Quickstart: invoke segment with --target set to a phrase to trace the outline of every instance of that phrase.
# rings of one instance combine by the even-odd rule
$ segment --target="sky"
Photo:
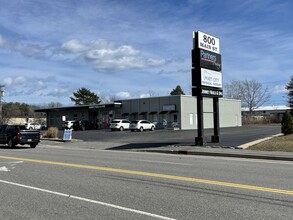
[[[199,0],[53,0],[0,0],[0,85],[4,85],[5,95],[2,102],[18,102],[45,106],[50,103],[57,102],[66,106],[75,104],[69,98],[80,88],[86,88],[95,93],[104,101],[154,96],[166,96],[179,84],[187,95],[191,95],[191,50],[193,46],[193,32],[201,31],[219,38],[222,61],[222,76],[224,85],[235,80],[255,80],[270,91],[271,99],[264,105],[287,105],[287,92],[285,88],[293,74],[293,21],[292,17],[293,0],[215,0],[209,1]]]

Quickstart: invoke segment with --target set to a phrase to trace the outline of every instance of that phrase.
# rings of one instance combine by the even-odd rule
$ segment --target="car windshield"
[[[19,125],[21,126],[18,126],[20,130],[25,130],[26,129],[25,126]]]

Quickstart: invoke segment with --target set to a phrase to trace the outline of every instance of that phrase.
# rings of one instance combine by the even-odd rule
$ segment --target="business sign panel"
[[[222,86],[223,88],[222,75],[222,67],[220,49],[220,44],[219,39],[211,35],[199,31],[193,33],[193,39],[192,62],[192,96],[219,97],[223,96]]]
[[[172,104],[168,105],[163,105],[163,111],[175,111],[176,109],[176,105],[170,105]]]
[[[218,88],[222,88],[222,73],[218,71],[208,70],[210,69],[201,68],[201,85],[204,86],[214,87]]]
[[[66,141],[71,141],[72,137],[72,130],[70,129],[65,129],[63,135],[63,140]]]
[[[199,62],[200,67],[202,67],[218,71],[221,71],[222,69],[221,59],[221,55],[216,53],[211,52],[203,49],[195,50],[196,49],[192,50],[192,66],[195,67],[196,67],[196,63]]]
[[[201,95],[205,97],[223,97],[223,93],[222,89],[217,89],[208,87],[206,88],[201,88]]]
[[[220,54],[220,44],[219,39],[215,37],[210,35],[203,32],[198,31],[198,32],[194,32],[194,38],[196,38],[196,33],[197,33],[198,48],[205,49],[203,50],[208,50],[208,51]]]

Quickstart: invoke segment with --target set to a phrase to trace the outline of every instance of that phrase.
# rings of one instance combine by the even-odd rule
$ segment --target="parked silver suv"
[[[133,131],[137,130],[141,132],[145,130],[149,130],[153,131],[155,128],[155,124],[150,122],[151,121],[143,120],[135,120],[130,123],[130,130]]]
[[[130,121],[126,119],[116,119],[112,120],[110,124],[110,128],[112,131],[117,130],[124,131],[122,130],[127,130],[129,129]]]

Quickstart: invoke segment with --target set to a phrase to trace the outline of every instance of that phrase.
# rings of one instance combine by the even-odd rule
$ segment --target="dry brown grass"
[[[247,149],[251,150],[270,151],[278,151],[289,152],[293,152],[293,134],[289,135],[288,135],[276,137],[273,138],[260,143],[252,146]]]
[[[58,136],[58,128],[54,127],[50,127],[50,129],[49,127],[47,131],[44,135],[44,137],[49,138],[57,138]]]

